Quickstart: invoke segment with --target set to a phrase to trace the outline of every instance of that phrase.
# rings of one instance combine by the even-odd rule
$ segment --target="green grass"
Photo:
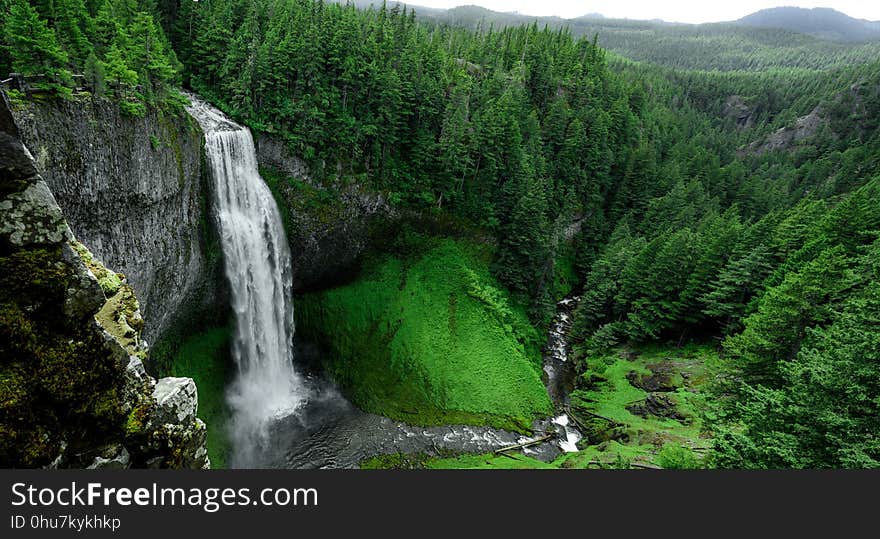
[[[601,444],[590,446],[576,453],[567,453],[560,456],[552,464],[556,467],[570,469],[630,468],[634,464],[656,465],[653,463],[655,448],[649,445],[625,444],[614,440]]]
[[[626,359],[622,351],[616,351],[607,355],[588,359],[582,382],[590,388],[577,390],[572,393],[572,406],[575,412],[580,408],[623,424],[632,441],[660,446],[667,442],[681,442],[698,446],[706,444],[700,442],[702,431],[701,415],[706,403],[698,388],[704,383],[717,359],[717,353],[709,347],[690,345],[680,349],[663,347],[646,347],[636,351],[636,358]],[[626,407],[647,397],[647,392],[632,385],[626,378],[627,373],[634,371],[641,374],[650,374],[647,365],[666,361],[673,362],[675,373],[673,380],[679,389],[666,394],[674,400],[679,411],[688,418],[690,422],[654,417],[641,417],[630,412]],[[687,382],[681,377],[680,371],[689,376]],[[589,385],[589,379],[598,380]]]
[[[195,335],[184,341],[173,358],[170,376],[192,377],[197,385],[199,402],[198,415],[207,425],[207,450],[213,468],[225,468],[229,449],[229,443],[225,427],[229,416],[229,412],[225,400],[225,389],[230,375],[229,360],[230,330],[226,328],[214,328]]]
[[[633,463],[653,465],[654,454],[653,447],[645,445],[641,446],[627,445],[613,441],[607,443],[589,447],[579,452],[563,454],[552,462],[543,462],[520,452],[471,454],[434,458],[419,454],[415,455],[394,454],[377,456],[363,461],[360,466],[363,469],[407,469],[411,468],[426,469],[583,469],[606,468],[627,468]]]
[[[543,462],[520,454],[498,455],[493,453],[479,454],[469,454],[439,458],[435,457],[430,457],[424,454],[409,454],[393,453],[369,458],[360,463],[360,469],[553,469],[557,467],[553,464]]]
[[[535,417],[549,415],[552,407],[540,378],[540,335],[530,324],[523,308],[514,304],[488,271],[488,255],[483,248],[468,242],[419,236],[409,239],[409,247],[417,246],[415,254],[392,256],[368,264],[358,280],[345,286],[299,298],[296,306],[298,334],[323,344],[331,354],[325,366],[351,399],[363,409],[414,424],[428,425],[462,423],[493,426],[526,431]]]
[[[689,345],[682,348],[656,346],[644,347],[634,351],[621,349],[587,360],[587,370],[582,374],[581,388],[572,393],[572,413],[589,423],[596,413],[619,424],[617,430],[628,435],[624,440],[610,440],[584,447],[579,452],[561,454],[554,462],[545,463],[519,453],[503,456],[492,453],[431,458],[426,456],[383,456],[365,461],[361,467],[382,468],[433,468],[506,469],[519,468],[542,469],[554,468],[579,469],[648,467],[679,468],[696,468],[705,466],[705,452],[710,445],[703,430],[702,414],[707,402],[699,390],[713,375],[719,360],[716,352],[708,346]],[[646,366],[669,361],[674,366],[672,380],[680,388],[668,394],[676,401],[678,410],[690,420],[684,422],[650,416],[646,418],[632,414],[626,407],[645,398],[648,393],[630,384],[625,375],[633,370],[644,375],[651,372]]]

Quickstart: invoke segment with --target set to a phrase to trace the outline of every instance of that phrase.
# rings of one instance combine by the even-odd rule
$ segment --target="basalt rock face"
[[[293,285],[296,292],[325,288],[346,279],[362,256],[401,216],[382,194],[371,191],[360,182],[318,181],[310,176],[306,164],[290,152],[283,142],[269,135],[255,133],[257,157],[261,169],[268,170],[278,177],[277,181],[269,183],[284,218],[286,232],[291,248],[293,268]]]
[[[723,109],[723,115],[734,122],[739,129],[746,129],[754,126],[754,121],[755,111],[747,105],[743,98],[737,95],[731,95],[725,102]]]
[[[124,274],[136,291],[143,307],[146,339],[152,343],[190,313],[209,311],[224,303],[218,253],[212,255],[210,243],[212,219],[208,215],[209,188],[202,163],[202,132],[185,112],[172,113],[149,109],[143,118],[132,118],[121,114],[117,105],[106,100],[83,98],[17,105],[13,112],[23,143],[33,152],[38,170],[56,198],[73,232],[102,262]]]
[[[197,417],[197,393],[192,379],[163,379],[157,382],[145,372],[142,361],[148,351],[141,335],[143,323],[137,298],[124,276],[107,270],[73,235],[58,204],[21,139],[4,94],[0,93],[0,467],[86,467],[90,468],[173,467],[202,468],[210,466],[204,446],[206,427]]]

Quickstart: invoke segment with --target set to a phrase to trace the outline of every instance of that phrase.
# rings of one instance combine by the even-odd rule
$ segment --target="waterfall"
[[[214,186],[214,194],[226,274],[230,284],[232,307],[235,319],[232,354],[237,367],[236,377],[227,390],[227,400],[231,410],[230,435],[232,446],[231,465],[248,466],[259,449],[267,440],[269,424],[292,413],[306,401],[307,392],[304,380],[294,371],[292,346],[294,329],[291,280],[292,276],[291,256],[279,212],[271,193],[258,172],[254,143],[249,129],[233,122],[219,111],[193,96],[188,110],[204,129],[206,154]]]

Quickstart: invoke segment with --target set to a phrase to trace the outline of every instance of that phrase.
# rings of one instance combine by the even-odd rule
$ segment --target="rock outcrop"
[[[323,288],[345,278],[364,252],[368,249],[380,230],[392,226],[400,216],[381,193],[372,192],[359,182],[322,183],[310,177],[307,166],[287,149],[284,143],[266,134],[256,134],[255,139],[258,159],[261,169],[268,170],[279,177],[277,182],[269,182],[284,217],[286,230],[292,253],[294,290],[298,292]]]
[[[735,122],[738,129],[747,129],[754,126],[754,121],[755,111],[747,105],[743,98],[737,95],[731,95],[725,102],[722,113],[727,118]]]
[[[795,144],[812,137],[824,126],[828,124],[828,120],[824,115],[821,107],[817,107],[809,114],[798,119],[793,126],[781,128],[768,136],[762,141],[753,142],[748,148],[748,153],[761,154],[771,151],[779,151],[791,149]]]
[[[144,313],[146,340],[153,342],[190,313],[217,310],[215,306],[224,304],[219,250],[211,247],[212,220],[208,214],[209,187],[202,164],[202,131],[184,111],[164,112],[150,108],[142,119],[124,116],[117,105],[106,100],[78,97],[72,100],[17,104],[13,111],[23,142],[34,154],[38,170],[56,198],[73,232],[104,263],[125,275],[138,294]]]
[[[75,237],[26,146],[22,143],[5,94],[0,94],[0,297],[0,467],[85,467],[92,468],[167,467],[205,468],[209,466],[205,445],[206,426],[197,417],[197,393],[193,380],[186,378],[155,380],[146,373],[142,361],[148,351],[141,335],[144,325],[138,301],[124,276],[107,270]]]

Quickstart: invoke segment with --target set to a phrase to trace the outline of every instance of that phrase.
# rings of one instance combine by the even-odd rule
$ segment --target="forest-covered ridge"
[[[731,63],[732,72],[681,71],[673,61],[660,66],[613,58],[597,42],[570,29],[532,25],[473,29],[421,21],[408,9],[383,7],[369,11],[309,0],[214,0],[133,5],[136,20],[160,21],[171,71],[155,70],[139,55],[125,11],[114,26],[118,50],[129,49],[133,84],[159,92],[180,80],[256,130],[275,134],[310,163],[317,179],[362,181],[402,208],[461,220],[485,232],[493,241],[493,274],[520,302],[527,304],[533,325],[545,324],[555,298],[552,283],[565,247],[560,231],[577,222],[573,237],[575,269],[587,293],[575,316],[576,351],[584,359],[622,344],[716,342],[725,356],[725,372],[714,389],[719,405],[705,422],[715,435],[717,465],[740,467],[877,466],[880,452],[872,434],[877,432],[877,289],[878,174],[880,167],[880,66],[868,53],[843,60],[809,42],[801,62],[754,52],[755,64]],[[14,0],[10,9],[47,36],[56,23],[40,14],[38,3]],[[79,67],[70,44],[56,40],[56,48],[68,55],[33,56],[48,66]],[[94,38],[94,56],[106,65],[114,44]],[[15,38],[8,22],[4,31],[10,52]],[[676,58],[693,52],[678,39]],[[663,49],[636,43],[637,50]]]
[[[737,21],[701,24],[697,25],[650,20],[614,19],[591,15],[571,19],[522,15],[518,13],[498,12],[474,5],[465,5],[447,10],[430,9],[414,5],[417,17],[428,22],[446,24],[484,31],[488,29],[535,24],[555,28],[568,27],[575,36],[598,37],[599,45],[614,53],[631,59],[682,69],[733,71],[738,70],[760,71],[775,67],[789,67],[820,69],[868,61],[877,57],[880,46],[875,23],[850,18],[838,12],[832,17],[819,17],[805,16],[798,10],[793,14],[771,17],[777,11],[759,12]],[[354,3],[360,7],[379,7],[381,2],[366,1]],[[855,25],[860,31],[853,31]]]

